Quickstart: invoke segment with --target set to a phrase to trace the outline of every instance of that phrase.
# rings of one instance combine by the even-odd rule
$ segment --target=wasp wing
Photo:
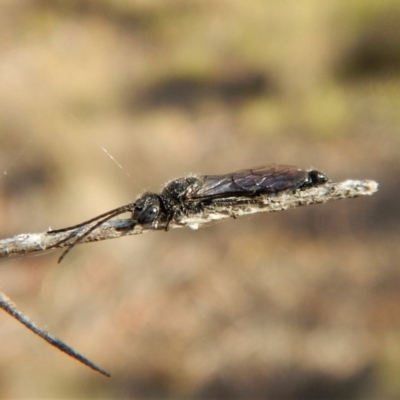
[[[199,177],[200,183],[197,188],[193,189],[188,198],[218,198],[234,196],[253,196],[258,194],[275,193],[290,189],[294,190],[300,187],[305,181],[307,177],[307,171],[302,170],[294,166],[272,164],[274,165],[265,166],[242,170],[224,175],[207,175]]]

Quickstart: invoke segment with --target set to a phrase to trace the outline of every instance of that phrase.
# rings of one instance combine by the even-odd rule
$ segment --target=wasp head
[[[147,224],[156,222],[160,214],[161,207],[161,203],[160,196],[156,194],[152,193],[146,193],[139,197],[134,204],[134,209],[132,215],[133,220],[140,224]]]

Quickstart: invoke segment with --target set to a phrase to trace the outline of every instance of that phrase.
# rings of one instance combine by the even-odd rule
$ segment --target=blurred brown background
[[[229,221],[198,231],[182,230],[154,233],[77,247],[60,266],[56,263],[60,250],[39,256],[3,261],[0,266],[0,287],[27,315],[113,374],[111,380],[102,377],[45,344],[2,311],[0,315],[0,398],[341,399],[400,399],[399,151],[400,103],[400,2],[368,0],[245,1],[189,0],[92,1],[4,0],[0,4],[0,237],[72,225],[131,201],[144,190],[159,190],[165,181],[191,172],[211,174],[276,162],[320,169],[335,181],[349,178],[378,180],[381,189],[375,196]],[[102,151],[102,146],[124,167],[123,171]]]

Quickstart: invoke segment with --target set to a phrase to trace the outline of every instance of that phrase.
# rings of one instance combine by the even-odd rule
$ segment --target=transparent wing
[[[190,193],[189,198],[222,197],[237,196],[252,196],[264,193],[275,193],[290,189],[297,189],[305,182],[308,172],[294,166],[273,164],[272,165],[243,170],[223,175],[205,175],[198,178],[203,182],[199,186]]]

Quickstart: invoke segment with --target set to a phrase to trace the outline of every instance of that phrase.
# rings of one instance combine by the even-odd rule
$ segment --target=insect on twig
[[[191,176],[174,180],[167,184],[160,194],[152,193],[144,193],[134,202],[107,212],[82,223],[62,229],[48,231],[49,234],[60,233],[84,227],[89,228],[79,235],[73,232],[65,238],[50,247],[58,247],[63,244],[69,242],[67,249],[63,252],[58,261],[60,263],[76,244],[80,242],[102,224],[119,215],[131,211],[133,225],[150,225],[156,229],[161,224],[165,224],[165,230],[169,229],[171,222],[179,222],[182,216],[201,213],[208,206],[224,206],[228,212],[236,205],[240,204],[245,198],[252,198],[264,194],[274,194],[289,190],[305,189],[325,183],[329,180],[324,174],[315,170],[306,171],[293,166],[273,164],[269,166],[242,170],[228,174],[220,175]],[[235,213],[231,211],[232,217],[235,217]]]

